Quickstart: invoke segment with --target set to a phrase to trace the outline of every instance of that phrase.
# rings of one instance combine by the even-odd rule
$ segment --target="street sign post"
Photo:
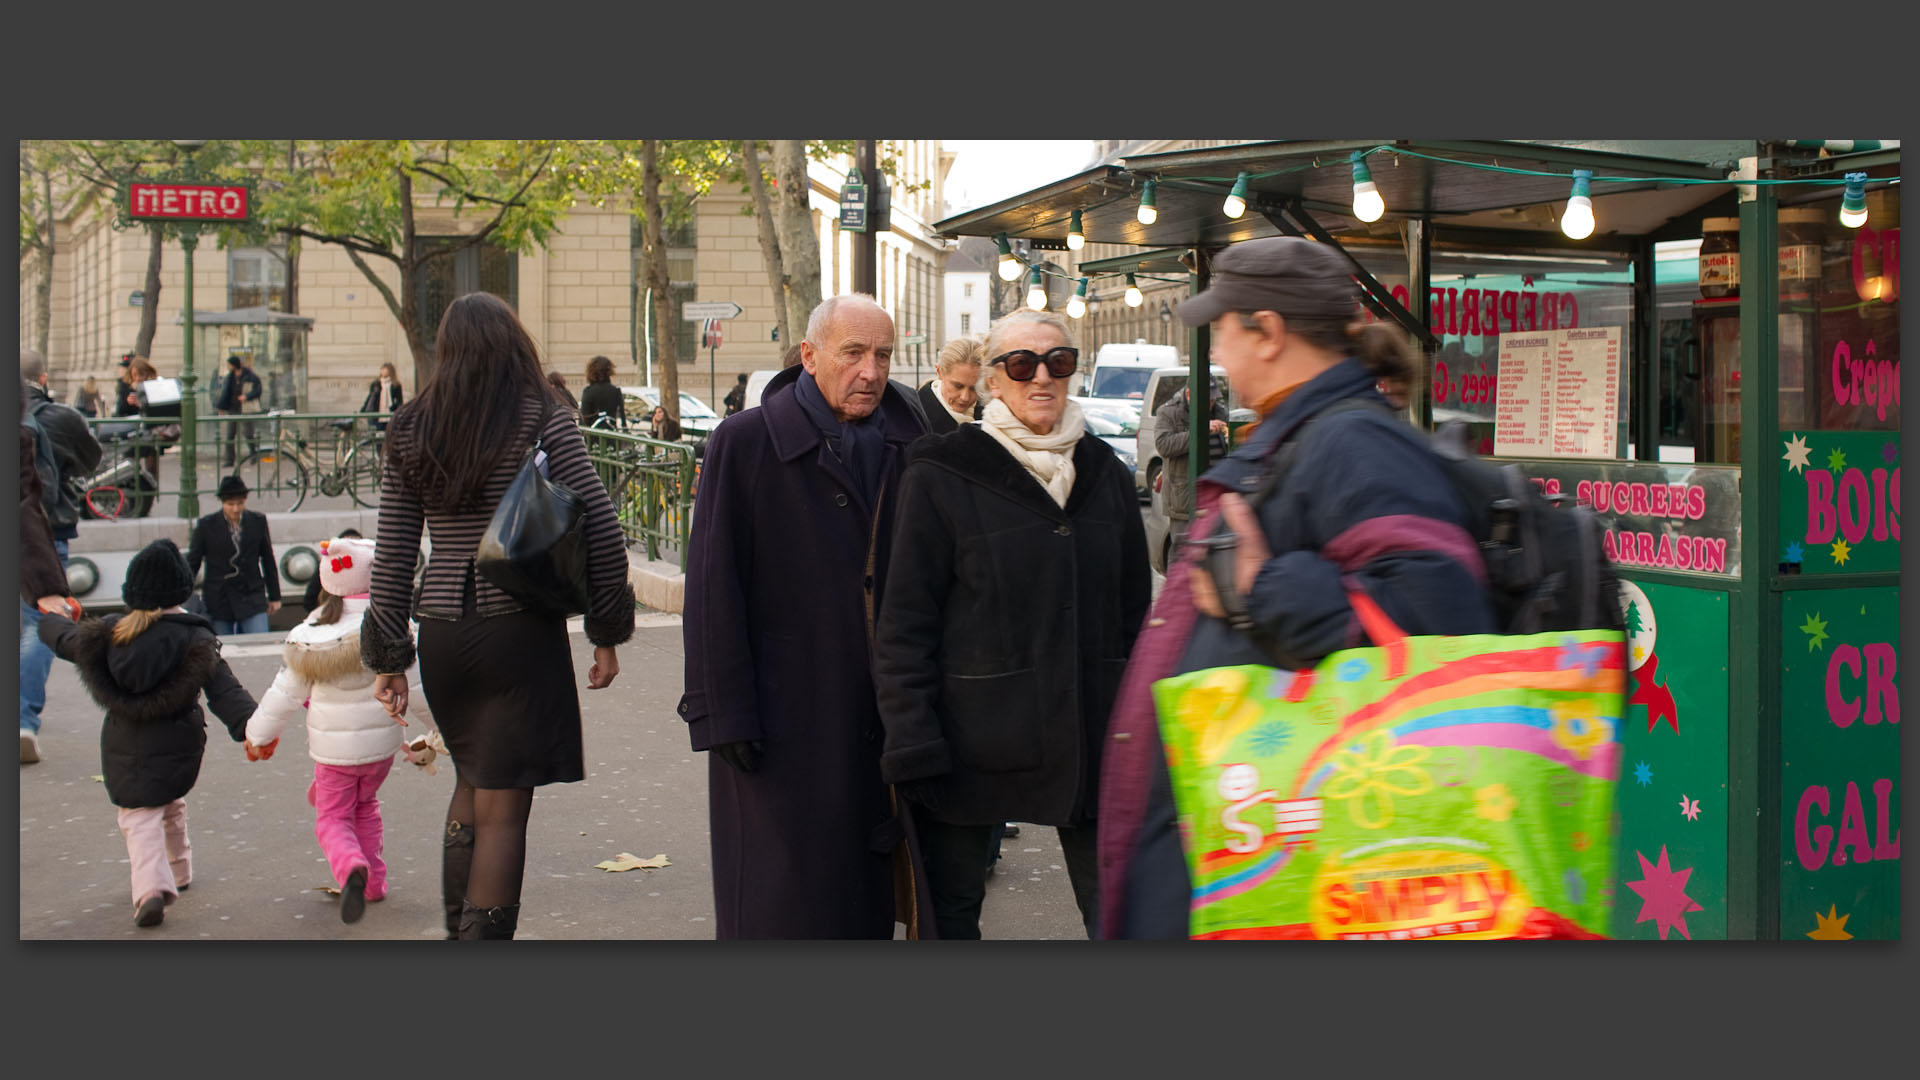
[[[194,254],[203,224],[240,223],[251,219],[251,186],[206,181],[193,159],[206,140],[174,140],[175,145],[187,155],[184,169],[172,175],[148,180],[126,179],[123,221],[137,223],[154,230],[166,229],[177,233],[185,259],[183,295],[184,348],[181,375],[180,427],[183,433],[180,442],[181,487],[178,514],[190,520],[198,517],[197,407],[195,394],[194,347]],[[136,292],[131,299],[136,306],[144,306],[144,295]]]
[[[900,344],[904,346],[924,345],[927,341],[929,336],[924,332],[915,332],[907,335],[901,339]]]
[[[738,304],[730,301],[712,301],[710,302],[690,302],[683,305],[683,320],[697,322],[713,319],[730,319],[739,317],[744,311]]]
[[[864,233],[868,231],[868,216],[867,185],[863,182],[859,172],[856,168],[850,174],[840,193],[840,217],[839,224],[842,231]]]

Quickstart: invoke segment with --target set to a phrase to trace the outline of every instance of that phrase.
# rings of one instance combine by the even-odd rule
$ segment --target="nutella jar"
[[[1739,218],[1705,218],[1702,223],[1703,235],[1699,252],[1698,281],[1703,298],[1722,299],[1737,297],[1739,293]]]
[[[1786,208],[1778,211],[1778,240],[1780,289],[1783,294],[1805,294],[1814,289],[1820,278],[1825,213],[1817,208]]]

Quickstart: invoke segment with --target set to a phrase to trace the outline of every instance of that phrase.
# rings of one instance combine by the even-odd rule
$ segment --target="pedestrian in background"
[[[1189,538],[1197,541],[1230,530],[1235,538],[1232,585],[1260,637],[1231,627],[1213,580],[1197,561],[1199,548],[1168,569],[1165,585],[1134,652],[1111,724],[1100,806],[1101,923],[1112,938],[1187,938],[1192,894],[1151,692],[1152,683],[1179,673],[1245,664],[1307,671],[1333,651],[1371,644],[1352,611],[1348,590],[1361,589],[1409,636],[1496,633],[1479,550],[1464,526],[1464,510],[1422,434],[1390,414],[1375,385],[1383,379],[1409,379],[1420,355],[1404,334],[1384,323],[1358,324],[1358,295],[1349,266],[1327,246],[1306,239],[1275,237],[1232,244],[1214,259],[1213,285],[1178,308],[1187,325],[1211,324],[1211,359],[1260,418],[1235,449],[1203,476]],[[1280,475],[1256,509],[1237,493],[1263,487],[1279,447],[1301,424],[1352,398],[1378,405],[1328,413],[1298,442],[1297,461],[1312,464]]]
[[[222,508],[197,520],[192,533],[187,558],[191,573],[198,574],[204,562],[206,570],[202,592],[206,611],[217,633],[222,635],[268,633],[270,616],[281,608],[280,582],[267,519],[262,513],[245,509],[249,490],[239,475],[223,477],[217,492]]]
[[[76,391],[73,407],[84,416],[91,418],[100,418],[104,406],[102,396],[95,377],[89,375],[84,380],[80,389]]]
[[[1155,412],[1154,440],[1155,450],[1162,459],[1161,484],[1162,508],[1170,523],[1170,535],[1179,536],[1193,513],[1193,484],[1190,472],[1190,435],[1191,386],[1185,386]],[[1207,418],[1210,461],[1219,461],[1227,452],[1228,412],[1217,387],[1209,379]]]
[[[420,617],[417,652],[422,686],[457,773],[443,840],[443,897],[451,933],[463,940],[510,939],[516,934],[525,867],[526,830],[536,787],[585,779],[579,700],[566,616],[554,610],[535,610],[477,574],[474,563],[481,539],[533,443],[539,442],[549,477],[582,497],[591,601],[583,629],[594,649],[587,687],[605,689],[620,671],[615,647],[633,636],[635,603],[620,524],[590,461],[576,417],[555,404],[532,338],[504,299],[479,291],[454,299],[438,324],[434,371],[415,398],[394,415],[387,439],[370,603],[360,625],[362,658],[376,676],[374,696],[404,718],[410,697],[406,672],[413,667],[417,650],[408,614]],[[417,591],[414,578],[423,527],[431,532],[431,553]]]
[[[227,374],[219,381],[214,403],[217,414],[237,416],[249,411],[249,404],[256,408],[262,394],[261,379],[251,368],[250,354],[234,353],[227,358]],[[233,422],[222,425],[223,467],[232,468],[236,460],[236,443],[241,435],[240,428],[244,426],[246,438],[251,445],[254,433],[254,424]]]
[[[385,431],[392,413],[398,410],[404,401],[405,395],[395,367],[392,363],[382,363],[376,379],[370,382],[368,393],[359,412],[376,414],[371,424],[375,431]]]
[[[911,819],[880,775],[881,732],[872,673],[873,622],[890,574],[895,496],[907,445],[924,433],[922,422],[887,378],[895,340],[892,318],[870,297],[853,293],[824,300],[809,316],[799,367],[784,368],[769,384],[759,406],[723,420],[712,436],[693,514],[684,617],[685,692],[678,706],[695,751],[710,751],[708,788],[717,938],[726,939],[889,939],[900,920],[911,937],[932,936],[931,906],[916,861]]]
[[[126,354],[118,361],[119,375],[116,381],[113,416],[118,417],[138,414],[140,407],[135,391],[137,385],[132,372],[133,363],[136,358],[131,354]]]
[[[158,926],[166,908],[193,880],[185,798],[197,780],[207,736],[201,695],[235,741],[244,742],[244,727],[256,704],[221,657],[218,639],[207,620],[182,609],[193,590],[192,574],[173,541],[161,538],[141,550],[130,563],[122,592],[126,613],[75,623],[61,614],[44,614],[38,633],[59,657],[74,663],[82,685],[106,713],[101,738],[103,780],[110,799],[116,806],[129,857],[136,926]]]
[[[1005,821],[1055,825],[1086,932],[1096,937],[1095,811],[1105,727],[1133,642],[1150,603],[1152,586],[1144,530],[1130,472],[1103,440],[1087,431],[1081,409],[1066,393],[1078,359],[1066,321],[1053,313],[1019,311],[996,322],[985,340],[990,401],[980,422],[914,445],[900,489],[893,548],[914,554],[897,562],[882,603],[875,643],[875,679],[885,739],[881,775],[913,802],[940,938],[978,939],[991,842]]]
[[[21,352],[22,391],[22,475],[32,472],[40,519],[47,527],[60,574],[58,593],[66,595],[65,575],[70,542],[77,537],[81,511],[78,482],[93,471],[103,452],[83,415],[54,401],[48,390],[49,378],[44,356],[30,348]],[[38,598],[49,594],[45,592],[22,598],[19,655],[20,756],[23,764],[35,763],[41,758],[38,738],[53,655],[37,634]],[[28,527],[23,505],[22,528]],[[27,490],[23,479],[22,497]]]
[[[918,391],[931,434],[944,434],[980,418],[982,408],[979,390],[985,353],[985,341],[977,335],[950,339],[937,356],[935,377]]]
[[[579,399],[579,413],[580,423],[591,426],[598,422],[623,430],[627,423],[624,394],[610,382],[614,371],[613,363],[606,356],[596,356],[589,361],[586,371],[587,384],[583,389]]]
[[[730,416],[740,412],[744,408],[746,387],[749,376],[745,373],[740,373],[734,386],[724,398],[725,415]]]
[[[248,761],[271,759],[283,729],[305,711],[308,751],[316,765],[306,798],[316,811],[315,834],[340,890],[342,922],[357,923],[367,903],[383,900],[388,892],[387,864],[383,858],[383,830],[378,793],[403,745],[404,718],[394,716],[372,695],[375,675],[361,660],[360,629],[369,598],[375,544],[363,539],[338,538],[321,542],[322,605],[290,632],[283,650],[283,666],[245,727]],[[417,667],[408,671],[410,691],[418,691]]]
[[[52,653],[37,633],[41,613],[64,612],[76,619],[80,617],[79,605],[72,600],[66,576],[66,541],[57,538],[49,521],[50,501],[44,496],[43,473],[54,461],[49,436],[32,421],[32,395],[23,376],[19,501],[19,518],[21,542],[20,737],[20,764],[33,764],[42,760],[38,738]]]
[[[679,422],[673,419],[663,405],[655,407],[650,419],[649,430],[650,437],[658,441],[679,442],[683,431]]]

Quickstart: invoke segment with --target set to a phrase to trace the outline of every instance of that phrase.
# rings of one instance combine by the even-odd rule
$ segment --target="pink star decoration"
[[[1690,800],[1683,795],[1680,800],[1680,806],[1682,814],[1690,821],[1697,820],[1700,810],[1698,799]]]
[[[1687,912],[1704,911],[1703,907],[1686,895],[1684,890],[1693,868],[1675,871],[1670,868],[1667,848],[1663,844],[1657,863],[1650,863],[1640,852],[1635,851],[1643,874],[1642,880],[1625,883],[1644,901],[1636,922],[1655,920],[1661,940],[1666,940],[1669,928],[1676,927],[1685,939],[1692,940],[1684,918]]]

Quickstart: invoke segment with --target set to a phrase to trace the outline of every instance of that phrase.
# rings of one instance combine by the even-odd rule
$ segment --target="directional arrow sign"
[[[739,317],[744,311],[738,304],[730,301],[713,301],[711,302],[691,302],[683,305],[683,320],[696,322],[708,319],[730,319]]]
[[[901,339],[901,344],[907,346],[921,345],[927,342],[927,334],[924,332],[916,332],[907,335]]]

